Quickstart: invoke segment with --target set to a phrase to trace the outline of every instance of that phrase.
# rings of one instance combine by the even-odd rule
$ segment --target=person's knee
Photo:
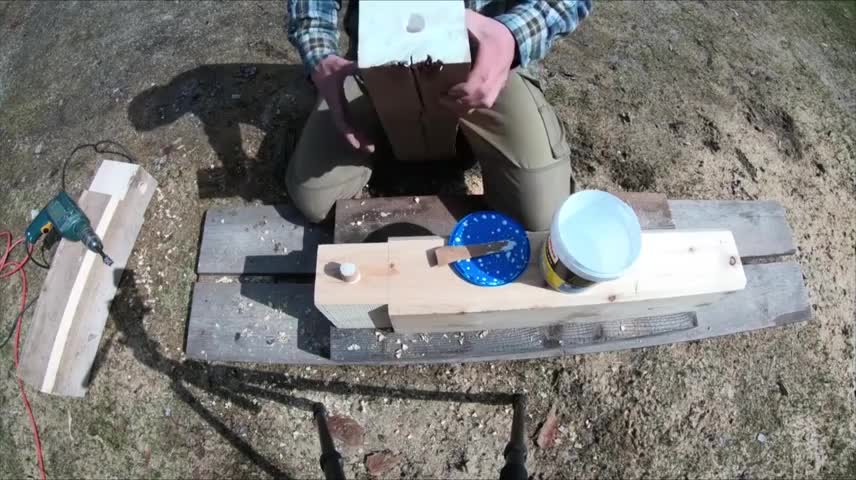
[[[549,229],[555,212],[570,193],[570,165],[565,159],[549,166],[538,169],[517,168],[506,165],[498,170],[495,165],[483,167],[483,173],[487,198],[492,207],[510,214],[528,231],[544,231]]]
[[[286,176],[286,186],[289,197],[296,208],[302,212],[308,220],[314,223],[320,223],[330,216],[337,200],[352,198],[359,193],[370,177],[371,171],[367,167],[350,172],[346,175],[341,172],[328,175],[321,178],[305,178],[295,175],[293,170],[288,172]]]
[[[312,223],[319,223],[325,220],[329,216],[337,198],[325,190],[308,188],[302,185],[296,185],[287,180],[286,184],[288,195],[293,205]]]
[[[524,211],[521,215],[520,221],[522,225],[527,231],[536,232],[546,231],[550,229],[552,218],[552,214],[547,210],[537,210]]]

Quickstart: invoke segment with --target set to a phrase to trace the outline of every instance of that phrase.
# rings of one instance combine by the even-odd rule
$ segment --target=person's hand
[[[466,82],[455,85],[441,101],[449,108],[461,115],[467,114],[478,108],[491,108],[507,80],[516,54],[516,42],[509,29],[498,21],[480,14],[471,10],[467,10],[465,19],[470,39],[477,49],[476,57]]]
[[[335,55],[329,55],[320,61],[311,74],[311,78],[322,97],[327,103],[335,125],[351,146],[355,149],[367,152],[374,152],[375,148],[372,142],[352,126],[347,109],[348,103],[344,91],[344,83],[347,77],[356,73],[357,67],[356,63]]]

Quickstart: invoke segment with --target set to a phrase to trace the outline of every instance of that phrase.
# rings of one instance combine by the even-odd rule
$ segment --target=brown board
[[[416,196],[363,199],[341,200],[336,203],[334,243],[384,242],[391,237],[420,236],[448,236],[457,221],[470,213],[489,208],[483,196]],[[667,229],[674,228],[668,202],[665,195],[656,193],[616,192],[616,194],[631,206],[645,229]]]

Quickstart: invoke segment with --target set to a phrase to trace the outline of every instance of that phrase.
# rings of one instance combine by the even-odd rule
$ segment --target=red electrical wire
[[[20,336],[27,299],[27,276],[24,268],[30,259],[33,249],[32,245],[27,246],[27,254],[24,259],[18,262],[11,261],[8,257],[15,248],[24,242],[24,237],[14,241],[11,232],[0,232],[0,237],[7,237],[6,250],[0,258],[0,279],[8,278],[16,273],[20,273],[21,285],[21,296],[20,311],[17,319],[13,357],[17,375],[19,368],[19,354]],[[38,427],[28,399],[23,381],[20,376],[16,375],[22,400],[30,421],[41,478],[47,480],[41,443],[38,431]]]

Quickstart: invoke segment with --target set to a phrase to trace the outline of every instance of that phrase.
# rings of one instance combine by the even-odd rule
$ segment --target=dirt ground
[[[318,447],[307,401],[324,401],[332,413],[351,417],[367,430],[363,446],[343,449],[348,477],[366,477],[365,455],[387,449],[400,460],[385,476],[436,478],[496,477],[510,426],[510,409],[495,400],[511,392],[528,392],[533,429],[556,401],[560,427],[556,446],[542,449],[531,444],[529,468],[534,478],[571,477],[747,478],[856,477],[856,413],[854,409],[854,312],[856,225],[856,2],[601,2],[576,33],[558,42],[546,62],[547,94],[569,126],[579,184],[590,187],[664,192],[673,198],[775,199],[787,209],[815,316],[810,323],[725,338],[641,350],[531,361],[400,368],[325,368],[204,365],[182,360],[182,350],[202,215],[211,206],[288,201],[280,182],[288,151],[314,99],[282,29],[282,3],[0,2],[0,227],[22,232],[31,209],[40,207],[58,190],[60,162],[76,144],[109,138],[128,146],[159,184],[105,332],[89,397],[78,401],[32,394],[50,477],[318,477]],[[0,478],[37,476],[29,427],[16,388],[10,347],[0,350]],[[388,193],[427,193],[465,188],[449,179],[381,185]],[[19,286],[12,281],[0,284],[0,326],[4,335],[15,314]],[[80,161],[70,169],[70,190],[77,193],[90,181],[95,162]],[[477,170],[472,169],[462,184],[478,191]],[[35,292],[45,275],[33,267],[31,281]]]

